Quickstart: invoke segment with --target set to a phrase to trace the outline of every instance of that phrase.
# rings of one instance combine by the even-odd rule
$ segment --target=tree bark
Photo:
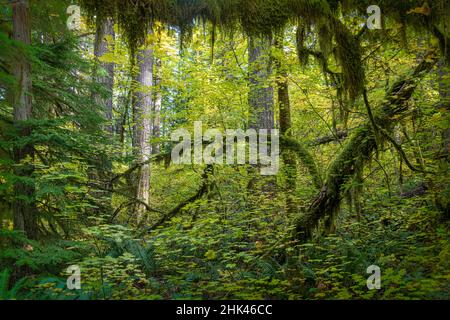
[[[274,91],[273,86],[269,83],[272,72],[271,53],[271,39],[267,36],[250,36],[248,40],[248,56],[249,72],[248,70],[249,80],[248,84],[249,90],[248,98],[249,110],[249,128],[257,130],[265,129],[270,130],[275,128],[274,111]],[[257,174],[257,166],[253,166],[248,169],[249,174],[251,178],[248,184],[249,195],[252,194],[270,193],[274,191],[276,183],[274,177],[262,177]]]
[[[137,185],[136,198],[148,205],[150,198],[150,164],[149,160],[151,156],[151,145],[152,117],[151,113],[152,109],[153,71],[153,58],[154,60],[153,48],[147,43],[145,48],[139,50],[137,54],[137,64],[138,72],[136,80],[137,89],[135,87],[133,110],[133,122],[134,148],[137,162],[145,163],[140,169],[137,180]],[[145,220],[146,208],[141,205],[137,205],[137,222],[142,224]]]
[[[271,40],[267,37],[263,37],[257,38],[253,36],[249,38],[249,47],[248,51],[249,61],[249,100],[250,112],[249,127],[256,130],[265,129],[274,129],[274,88],[269,84],[269,79],[272,73],[272,69],[270,60],[271,46]]]
[[[23,180],[31,178],[34,171],[34,167],[32,163],[34,158],[34,149],[32,144],[26,144],[25,146],[15,147],[13,151],[16,165],[15,175],[19,178],[14,187],[15,199],[13,204],[14,228],[16,230],[24,231],[28,237],[34,239],[38,237],[37,216],[37,210],[35,202],[35,189],[34,182]],[[31,128],[23,123],[32,119],[32,100],[31,91],[32,87],[31,72],[31,66],[24,54],[22,53],[17,56],[17,59],[13,66],[13,72],[17,85],[13,93],[12,103],[14,111],[14,123],[21,136],[24,137],[31,135]],[[31,45],[31,31],[29,5],[28,0],[18,0],[12,3],[13,9],[13,39],[27,45]]]
[[[159,57],[155,57],[154,78],[155,90],[153,106],[153,122],[152,133],[154,139],[161,139],[161,121],[162,99],[162,90],[161,86],[162,80],[162,61]],[[160,154],[160,142],[158,141],[152,145],[152,154]]]
[[[96,31],[94,45],[94,54],[96,62],[96,66],[93,72],[93,79],[100,84],[108,92],[105,96],[98,93],[93,93],[93,98],[96,104],[102,108],[102,112],[107,123],[103,130],[108,133],[111,139],[114,133],[113,123],[113,102],[114,74],[115,68],[114,63],[109,63],[101,62],[101,57],[114,49],[111,41],[115,41],[114,20],[107,18],[104,20],[97,19],[96,26]],[[111,160],[102,155],[100,158],[95,160],[102,165],[102,168],[90,168],[88,174],[90,180],[95,181],[100,180],[109,181],[108,175],[104,172],[110,172],[112,167]],[[91,192],[92,197],[96,199],[100,208],[92,211],[97,214],[101,211],[108,212],[112,212],[111,199],[111,195],[102,190],[96,190]],[[103,187],[105,189],[111,189],[107,182]],[[103,70],[107,72],[104,74]]]
[[[96,75],[97,81],[105,87],[108,92],[108,96],[106,99],[99,96],[95,96],[96,103],[102,106],[104,111],[104,116],[108,123],[105,130],[112,135],[114,131],[112,122],[113,118],[113,98],[114,76],[114,71],[115,67],[114,63],[104,63],[98,61],[100,67],[106,71],[107,75],[103,76]],[[108,48],[108,39],[115,41],[114,21],[111,19],[106,19],[105,21],[97,23],[96,34],[94,49],[94,54],[97,60],[107,53],[113,50],[113,47]]]

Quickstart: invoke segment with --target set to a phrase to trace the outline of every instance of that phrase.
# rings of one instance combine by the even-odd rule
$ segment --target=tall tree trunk
[[[96,80],[106,88],[108,92],[108,97],[105,99],[99,96],[95,96],[96,103],[103,107],[105,119],[108,121],[106,131],[112,135],[114,130],[112,122],[113,118],[113,98],[114,76],[114,70],[115,68],[114,63],[107,63],[99,62],[99,67],[105,69],[107,75],[103,76],[96,75]],[[113,50],[113,46],[108,48],[108,41],[115,41],[114,21],[111,19],[107,19],[104,21],[97,23],[96,34],[94,49],[94,54],[97,60],[107,53]],[[110,43],[111,46],[114,45]]]
[[[153,49],[149,43],[144,48],[139,50],[137,54],[137,64],[138,72],[136,80],[136,86],[134,95],[133,112],[133,120],[134,148],[137,160],[140,163],[148,162],[151,156],[151,146],[152,106],[153,68],[154,56]],[[150,162],[141,167],[137,180],[137,185],[136,198],[140,201],[149,204],[150,196]],[[142,204],[137,204],[137,220],[139,224],[145,222],[146,216],[145,217],[146,209]]]
[[[270,56],[271,50],[271,40],[267,37],[262,37],[258,38],[251,36],[249,39],[249,84],[250,90],[249,95],[250,117],[249,126],[253,129],[274,129],[274,92],[273,87],[269,84],[269,79],[272,73],[271,60]]]
[[[273,87],[270,83],[270,77],[272,74],[271,51],[271,39],[266,36],[256,37],[251,35],[249,38],[248,58],[249,68],[249,90],[248,101],[250,110],[249,123],[249,128],[257,130],[265,129],[270,130],[275,128],[274,111],[274,91]],[[251,178],[248,184],[249,194],[259,194],[268,192],[272,192],[275,188],[276,182],[275,178],[270,176],[260,177],[257,173],[257,166],[249,167],[249,174]]]
[[[152,133],[154,139],[161,139],[161,121],[162,99],[162,90],[161,86],[162,80],[162,61],[159,57],[155,57],[154,76],[154,80],[155,88],[154,92],[153,111],[153,120]],[[152,154],[160,154],[160,142],[158,141],[152,145]]]
[[[276,73],[276,82],[278,94],[278,107],[279,111],[280,133],[281,137],[289,137],[293,135],[290,131],[292,124],[291,115],[291,111],[288,80],[286,67],[281,59],[278,55],[275,57]],[[293,212],[295,211],[293,194],[296,188],[297,172],[296,164],[297,164],[295,157],[289,149],[284,148],[282,143],[282,157],[285,168],[284,169],[287,187],[287,208],[288,212]],[[279,35],[274,43],[279,55],[284,52],[283,43],[284,39],[283,35]]]
[[[92,75],[95,81],[102,85],[107,92],[107,96],[103,96],[97,93],[92,96],[97,106],[101,106],[103,114],[107,123],[104,129],[112,138],[114,132],[112,120],[113,120],[113,100],[114,74],[115,68],[114,63],[105,63],[100,61],[102,56],[113,50],[113,41],[115,40],[114,21],[110,18],[103,20],[97,18],[96,27],[96,32],[94,46],[94,54],[97,64]],[[90,168],[88,173],[90,180],[95,181],[99,180],[108,181],[109,179],[107,172],[111,171],[112,165],[110,160],[104,156],[99,159],[94,159],[101,164],[103,168]],[[92,210],[97,214],[99,211],[112,212],[111,199],[111,195],[107,192],[100,190],[94,190],[91,195],[96,199],[101,209]],[[111,189],[108,183],[103,183],[102,188],[107,190]],[[102,72],[98,69],[104,69],[107,73]]]
[[[14,229],[24,231],[29,238],[36,239],[38,234],[37,219],[37,211],[35,201],[35,187],[33,183],[22,181],[23,179],[31,177],[34,171],[34,167],[32,163],[34,156],[34,149],[32,145],[28,144],[20,147],[15,147],[13,151],[16,165],[15,175],[19,177],[19,181],[14,184],[15,198],[13,205],[13,213]],[[24,54],[19,54],[13,66],[13,71],[17,84],[13,93],[12,102],[14,113],[14,124],[22,136],[29,136],[31,133],[31,129],[22,123],[32,119],[32,100],[31,91],[32,87],[31,74],[31,66]],[[27,45],[31,45],[31,31],[29,5],[28,0],[16,0],[13,4],[13,39]],[[25,161],[29,163],[21,163]]]

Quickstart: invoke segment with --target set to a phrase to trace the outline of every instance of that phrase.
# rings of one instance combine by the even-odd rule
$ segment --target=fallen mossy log
[[[303,164],[308,170],[313,180],[314,186],[319,189],[323,186],[323,181],[314,158],[300,142],[290,137],[280,137],[281,148],[294,152],[301,164]],[[169,150],[152,156],[149,160],[142,162],[136,163],[124,172],[115,175],[108,184],[113,185],[118,183],[121,178],[129,177],[133,173],[138,170],[144,165],[154,162],[165,162],[167,166],[171,163],[171,155],[172,151],[170,148]],[[223,152],[226,153],[226,136],[223,142],[224,148]],[[267,139],[269,144],[271,141],[270,135]],[[208,145],[210,142],[203,142],[204,146]],[[191,148],[195,148],[193,144]]]
[[[368,120],[365,124],[358,128],[353,134],[340,153],[330,167],[325,183],[320,192],[312,202],[306,213],[298,217],[295,222],[295,237],[301,241],[305,241],[311,239],[321,220],[323,219],[326,233],[332,231],[334,224],[335,217],[339,209],[342,197],[341,192],[344,185],[347,182],[369,161],[373,153],[377,148],[377,143],[372,122]],[[415,69],[412,73],[403,77],[394,84],[391,89],[387,92],[385,102],[374,116],[374,120],[377,126],[387,132],[390,132],[395,125],[408,110],[408,102],[412,96],[420,81],[433,67],[438,62],[438,56],[435,50],[426,55],[422,61]]]

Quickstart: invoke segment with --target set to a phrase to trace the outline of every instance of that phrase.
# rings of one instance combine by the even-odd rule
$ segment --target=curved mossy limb
[[[340,207],[341,199],[341,190],[345,183],[354,176],[357,169],[358,157],[365,157],[368,161],[370,155],[377,145],[371,130],[371,126],[366,124],[358,129],[339,155],[330,168],[324,185],[321,189],[317,197],[314,199],[306,213],[299,217],[296,221],[296,229],[297,237],[303,240],[310,239],[320,220],[324,218],[330,220],[334,218]],[[326,225],[332,226],[332,221],[326,221]]]
[[[314,185],[317,189],[321,189],[323,185],[323,180],[319,172],[315,161],[313,157],[304,146],[293,138],[287,137],[285,136],[280,138],[281,142],[283,148],[294,152],[297,157],[302,164],[307,168],[313,180]]]
[[[296,237],[303,241],[311,238],[315,230],[318,226],[320,220],[325,219],[325,226],[331,226],[340,206],[342,197],[342,188],[355,174],[358,170],[362,170],[364,166],[370,159],[377,146],[372,123],[368,120],[364,125],[357,129],[344,147],[343,151],[339,155],[330,167],[325,184],[318,195],[312,202],[307,212],[299,217],[295,222],[296,228]],[[400,116],[408,110],[408,103],[418,84],[425,74],[430,71],[437,62],[438,58],[434,51],[428,54],[412,73],[397,81],[388,92],[386,96],[386,102],[375,116],[375,123],[381,128],[386,131],[390,131],[399,120]]]

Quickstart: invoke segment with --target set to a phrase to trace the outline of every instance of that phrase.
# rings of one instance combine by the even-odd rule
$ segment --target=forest
[[[1,0],[0,5],[0,300],[450,300],[450,0]]]

